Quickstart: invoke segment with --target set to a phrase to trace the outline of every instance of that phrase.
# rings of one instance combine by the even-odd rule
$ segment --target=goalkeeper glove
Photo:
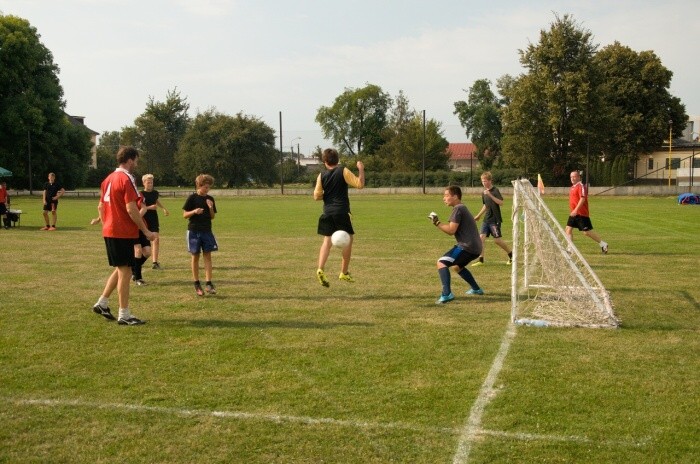
[[[440,222],[438,216],[435,212],[431,212],[428,216],[428,218],[432,221],[433,225],[437,226]]]

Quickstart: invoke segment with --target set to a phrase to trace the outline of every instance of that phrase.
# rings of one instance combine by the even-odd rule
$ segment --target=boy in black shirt
[[[218,250],[218,245],[212,230],[212,222],[217,211],[214,198],[207,194],[214,182],[214,178],[206,174],[200,174],[196,179],[197,192],[190,195],[183,206],[183,217],[189,220],[187,235],[188,250],[191,254],[191,268],[194,282],[195,292],[200,296],[204,295],[199,278],[199,257],[201,252],[204,258],[204,264],[207,293],[212,294],[216,293],[212,280],[212,269],[213,271],[211,252]]]
[[[351,256],[354,230],[352,226],[348,190],[348,185],[361,189],[365,186],[364,164],[359,160],[356,165],[359,171],[359,177],[354,175],[349,169],[338,166],[339,156],[335,149],[327,148],[322,152],[322,160],[327,170],[319,174],[313,194],[314,200],[323,200],[324,204],[323,214],[319,217],[317,232],[324,237],[319,253],[317,276],[318,282],[326,288],[330,285],[325,275],[324,268],[332,247],[331,236],[336,230],[345,230],[351,237],[350,244],[343,249],[342,256],[341,271],[338,279],[348,282],[354,282],[348,271]]]

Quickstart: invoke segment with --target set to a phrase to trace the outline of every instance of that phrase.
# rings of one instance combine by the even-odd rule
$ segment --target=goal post
[[[574,327],[611,328],[618,327],[620,323],[616,316],[607,290],[573,243],[567,237],[564,231],[529,180],[513,180],[513,262],[511,270],[511,318],[514,323],[524,325]]]

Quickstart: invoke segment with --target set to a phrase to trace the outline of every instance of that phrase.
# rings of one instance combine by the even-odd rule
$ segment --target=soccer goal
[[[572,242],[568,240],[566,234],[529,180],[517,180],[512,182],[514,188],[513,203],[513,259],[511,279],[512,321],[517,324],[541,326],[558,326],[604,328],[618,327],[620,322],[614,313],[609,295],[602,283]]]

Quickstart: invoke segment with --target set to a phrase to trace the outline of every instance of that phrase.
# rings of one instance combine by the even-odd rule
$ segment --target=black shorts
[[[479,257],[479,255],[475,254],[469,252],[464,250],[457,245],[446,252],[438,261],[443,263],[448,267],[457,266],[460,268],[466,267],[468,263]]]
[[[137,243],[139,243],[142,248],[149,247],[151,246],[151,242],[147,239],[143,232],[139,230],[139,237]]]
[[[57,210],[58,200],[51,200],[44,204],[43,206],[43,210],[46,211],[55,211]]]
[[[335,232],[339,230],[343,230],[347,232],[351,235],[353,235],[354,231],[351,220],[351,215],[348,213],[344,214],[330,215],[322,214],[319,219],[318,223],[317,234],[325,236],[330,236]]]
[[[3,215],[7,213],[7,208],[5,204],[6,203],[0,203],[0,215]]]
[[[591,222],[590,217],[577,215],[575,216],[570,216],[567,222],[568,227],[576,228],[580,231],[588,231],[594,229]]]
[[[134,246],[137,242],[137,239],[114,238],[104,237],[107,253],[109,265],[113,267],[128,266],[133,266],[135,263],[134,250]]]

